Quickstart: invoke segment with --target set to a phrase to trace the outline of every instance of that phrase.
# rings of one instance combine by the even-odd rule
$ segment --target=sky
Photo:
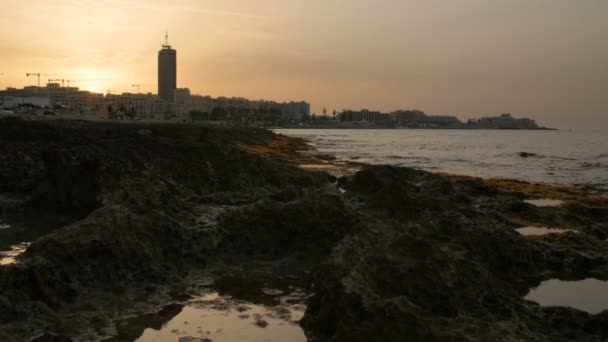
[[[608,0],[230,0],[1,0],[0,39],[1,44],[0,87],[36,85],[36,77],[26,77],[26,73],[42,73],[41,84],[51,79],[71,79],[74,86],[98,92],[137,91],[133,84],[139,84],[142,92],[157,92],[157,55],[168,29],[170,44],[178,51],[178,87],[186,87],[196,94],[282,101],[303,100],[311,102],[313,112],[366,108],[374,110],[420,109],[432,114],[452,114],[464,119],[507,112],[536,119],[542,125],[557,127],[608,127]]]

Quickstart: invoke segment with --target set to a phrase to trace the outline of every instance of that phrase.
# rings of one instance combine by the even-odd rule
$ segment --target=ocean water
[[[321,153],[335,156],[340,161],[352,161],[375,164],[386,164],[488,178],[509,178],[542,183],[587,186],[608,190],[608,130],[584,131],[469,130],[364,129],[276,129],[277,133],[307,139]]]

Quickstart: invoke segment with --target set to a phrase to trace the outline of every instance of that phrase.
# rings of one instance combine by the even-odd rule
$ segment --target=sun
[[[83,83],[80,87],[84,90],[95,93],[102,93],[105,91],[102,82],[98,80],[93,80],[89,81],[83,81]]]
[[[104,93],[107,88],[105,88],[106,84],[105,84],[110,78],[110,73],[106,71],[97,70],[91,69],[83,69],[75,72],[76,76],[77,75],[74,86],[78,87],[82,90],[88,91],[96,93]]]

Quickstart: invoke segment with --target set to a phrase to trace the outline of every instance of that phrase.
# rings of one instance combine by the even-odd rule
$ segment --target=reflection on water
[[[258,305],[250,302],[235,299],[230,296],[222,296],[215,292],[193,300],[183,307],[180,313],[159,329],[147,328],[136,341],[141,342],[189,341],[203,341],[209,339],[215,342],[232,341],[306,341],[306,337],[298,322],[303,317],[305,309],[303,302],[306,294],[300,290],[295,290],[287,295],[282,295],[282,291],[270,289],[266,293],[279,296],[279,305],[273,306]]]
[[[0,251],[0,266],[7,265],[15,263],[15,259],[17,256],[21,254],[29,247],[30,243],[22,243],[20,244],[11,246],[8,251]]]
[[[539,207],[556,207],[560,206],[565,202],[561,200],[550,199],[546,198],[544,199],[537,199],[525,200],[526,203]]]
[[[5,223],[0,219],[0,230],[3,229],[7,229],[11,227],[11,226]]]
[[[551,280],[543,282],[538,288],[532,289],[525,299],[536,302],[543,306],[567,306],[593,314],[597,314],[608,309],[608,282],[595,279],[588,279],[581,281],[571,281]]]
[[[530,227],[525,227],[517,229],[515,230],[519,233],[525,236],[537,236],[551,234],[560,234],[568,232],[576,232],[575,230],[569,229],[564,229],[550,228],[542,227],[528,226]]]

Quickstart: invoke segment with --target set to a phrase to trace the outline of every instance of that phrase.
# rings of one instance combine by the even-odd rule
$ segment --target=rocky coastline
[[[146,327],[160,324],[152,318],[146,323],[125,328],[120,323],[129,318],[157,313],[170,318],[178,312],[174,307],[210,288],[237,298],[261,297],[263,288],[296,286],[309,292],[301,325],[309,341],[608,341],[608,310],[594,315],[568,307],[543,307],[524,298],[530,289],[549,279],[578,280],[589,278],[608,280],[608,199],[576,189],[503,180],[483,180],[387,166],[338,165],[306,151],[306,141],[276,135],[266,130],[164,124],[72,121],[68,120],[36,121],[0,117],[0,193],[3,219],[9,222],[28,222],[28,226],[43,226],[16,263],[0,266],[0,341],[134,341]],[[526,237],[515,230],[530,225],[568,228],[575,232]],[[548,197],[565,201],[556,207],[538,207],[525,200]],[[11,238],[10,234],[0,229],[0,248]]]

